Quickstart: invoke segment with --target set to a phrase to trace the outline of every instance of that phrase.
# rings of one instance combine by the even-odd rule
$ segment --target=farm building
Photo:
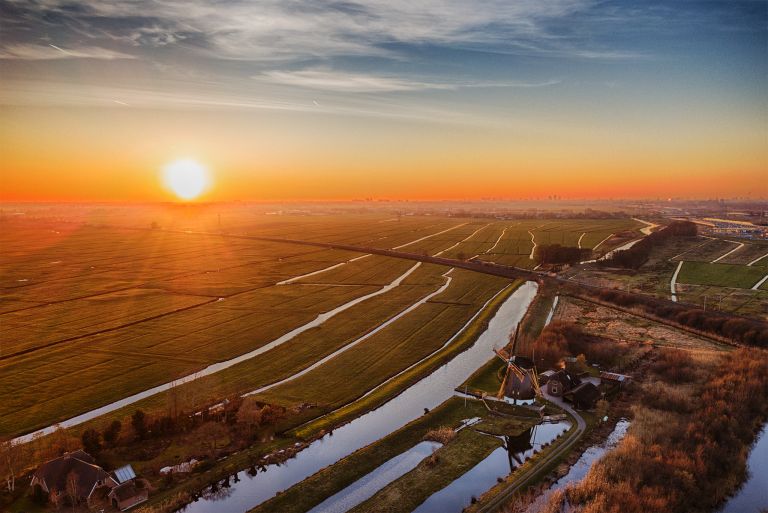
[[[97,489],[104,486],[111,488],[117,484],[110,475],[99,466],[95,464],[95,460],[86,452],[79,450],[66,454],[42,464],[34,473],[31,482],[31,488],[33,492],[37,487],[54,502],[58,504],[73,494],[76,501],[89,504]]]
[[[552,370],[548,370],[539,374],[538,378],[540,385],[545,385],[556,372],[556,371]]]
[[[601,381],[613,383],[621,385],[630,381],[631,379],[629,376],[621,374],[605,371],[600,371],[600,377]]]
[[[121,511],[125,511],[130,508],[146,501],[148,497],[148,493],[146,489],[138,489],[133,481],[129,481],[115,487],[109,492],[108,497],[110,502],[113,506]]]
[[[94,458],[84,451],[78,450],[58,457],[43,464],[34,473],[31,480],[31,490],[35,493],[41,493],[47,496],[53,502],[58,505],[71,500],[91,506],[92,501],[98,497],[108,496],[112,504],[122,511],[147,500],[147,491],[137,489],[135,485],[136,474],[129,465],[109,473],[95,463]],[[113,500],[113,495],[119,499]]]
[[[563,394],[564,398],[572,402],[577,409],[593,409],[596,403],[602,396],[602,394],[596,385],[591,382],[584,382]]]
[[[581,381],[578,377],[566,370],[559,370],[550,376],[547,382],[547,390],[550,395],[558,397],[562,396],[567,392],[581,384]]]
[[[129,464],[116,470],[112,474],[113,478],[118,484],[108,493],[108,499],[113,506],[121,511],[125,511],[130,508],[146,501],[148,497],[148,493],[145,488],[137,489],[135,481],[136,475],[133,469]]]

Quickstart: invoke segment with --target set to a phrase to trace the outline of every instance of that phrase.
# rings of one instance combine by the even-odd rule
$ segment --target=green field
[[[678,276],[678,280],[680,283],[749,289],[765,276],[766,272],[764,268],[730,264],[695,262],[686,261],[683,265]]]

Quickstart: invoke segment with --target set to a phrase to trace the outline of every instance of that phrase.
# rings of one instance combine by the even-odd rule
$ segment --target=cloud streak
[[[46,45],[32,44],[16,44],[0,49],[0,59],[37,60],[82,59],[99,59],[104,60],[127,59],[134,59],[135,56],[95,46],[81,46],[70,48],[64,48],[51,44]]]
[[[129,3],[100,0],[74,3],[70,0],[5,0],[11,26],[56,25],[60,30],[95,40],[104,39],[150,48],[177,45],[215,58],[260,61],[289,60],[313,58],[326,59],[341,56],[365,56],[398,57],[392,44],[466,46],[513,50],[517,48],[545,52],[569,50],[568,42],[553,34],[548,24],[587,10],[594,5],[593,0],[487,0],[480,5],[462,0],[392,0],[385,2],[362,0],[355,2],[324,0],[301,2],[278,0],[208,2],[201,0],[137,0]],[[601,49],[588,46],[580,49],[586,59],[599,56]],[[23,31],[18,31],[16,37],[25,37]]]
[[[507,82],[434,82],[409,80],[397,77],[341,71],[309,69],[297,71],[271,71],[252,77],[258,81],[304,88],[346,93],[377,93],[431,90],[456,90],[466,88],[522,88],[545,87],[558,84],[561,80],[551,80],[536,82],[511,81]]]

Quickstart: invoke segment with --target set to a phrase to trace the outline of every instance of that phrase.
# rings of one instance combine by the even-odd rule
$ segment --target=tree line
[[[642,239],[628,249],[620,251],[614,251],[610,257],[598,261],[598,265],[606,267],[619,267],[631,269],[638,269],[648,261],[652,249],[673,237],[691,237],[697,235],[697,227],[695,223],[688,221],[674,221],[662,229],[652,233]]]

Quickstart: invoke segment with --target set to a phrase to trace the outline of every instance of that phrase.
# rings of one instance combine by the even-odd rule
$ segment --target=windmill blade
[[[497,399],[503,399],[503,398],[505,394],[505,388],[508,376],[509,376],[510,369],[509,365],[508,365],[503,379],[499,390],[497,394]]]

